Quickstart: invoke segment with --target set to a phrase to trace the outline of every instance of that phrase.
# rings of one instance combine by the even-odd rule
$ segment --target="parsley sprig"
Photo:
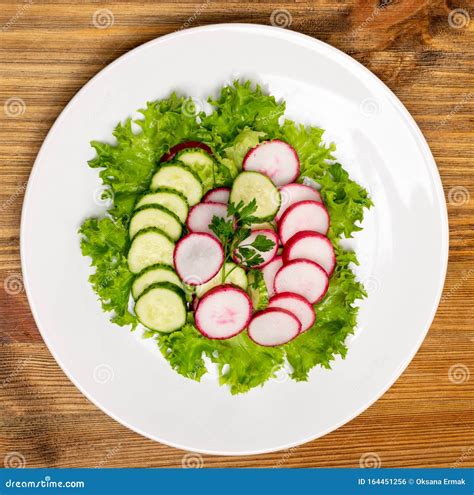
[[[261,264],[264,260],[260,253],[270,251],[274,246],[274,242],[263,235],[259,234],[251,243],[245,243],[246,239],[251,235],[252,231],[250,225],[261,221],[253,215],[257,209],[255,198],[249,203],[245,205],[242,201],[236,205],[230,202],[227,209],[227,218],[214,216],[209,227],[222,243],[225,258],[222,276],[223,283],[235,267],[225,274],[225,263],[233,260],[233,257],[237,258],[240,264],[244,265],[248,268]]]

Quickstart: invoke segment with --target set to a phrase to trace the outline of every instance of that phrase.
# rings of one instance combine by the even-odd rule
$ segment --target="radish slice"
[[[277,256],[264,267],[263,266],[262,271],[263,275],[269,298],[274,294],[274,281],[276,273],[278,272],[283,265],[283,261],[282,256]]]
[[[284,309],[288,311],[298,318],[301,324],[301,333],[302,333],[309,329],[315,323],[316,316],[315,312],[311,304],[302,296],[298,294],[286,292],[274,295],[270,300],[268,307],[270,308],[274,307]]]
[[[286,244],[283,251],[283,261],[285,264],[295,259],[307,259],[313,261],[323,267],[329,276],[333,273],[336,263],[336,259],[333,247],[330,240],[325,236],[316,232],[306,231],[302,231],[294,235]]]
[[[270,347],[282,345],[290,341],[300,333],[301,329],[301,324],[295,315],[284,309],[274,307],[266,309],[255,314],[248,327],[248,335],[254,342],[262,346],[268,346]]]
[[[215,276],[222,266],[224,259],[224,252],[220,243],[216,238],[206,233],[191,233],[181,239],[176,245],[173,256],[175,269],[179,276],[186,284],[194,286],[204,284]]]
[[[229,200],[230,193],[230,189],[225,187],[220,187],[207,192],[204,196],[202,200],[204,202],[211,202],[227,204]]]
[[[248,295],[242,290],[233,286],[227,285],[222,285],[210,290],[199,302],[195,315],[196,326],[203,335],[211,339],[226,339],[234,336],[240,333],[243,329],[247,327],[252,315],[252,304]]]
[[[253,265],[253,268],[260,268],[265,266],[273,260],[276,255],[278,248],[279,242],[277,234],[273,230],[267,229],[261,229],[259,230],[255,230],[243,241],[239,245],[239,247],[248,247],[248,245],[255,241],[255,240],[259,235],[264,237],[272,241],[274,245],[271,250],[265,252],[259,251],[254,250],[254,252],[258,252],[263,259],[262,263],[257,265]],[[245,265],[245,262],[240,257],[237,249],[236,249],[233,257],[235,262]]]
[[[307,185],[295,183],[291,183],[281,187],[279,189],[281,197],[281,206],[275,218],[278,222],[286,210],[292,205],[298,202],[309,200],[316,201],[322,203],[321,195],[317,190]]]
[[[176,145],[170,148],[170,150],[161,157],[160,160],[161,163],[169,161],[173,159],[178,152],[185,149],[194,148],[198,148],[202,149],[212,156],[213,154],[211,148],[207,145],[201,142],[197,141],[188,141]]]
[[[248,152],[243,161],[243,169],[247,171],[255,171],[263,174],[269,177],[276,186],[282,186],[294,181],[298,176],[300,172],[300,165],[298,156],[294,148],[287,143],[280,140],[273,140],[264,142],[255,147]]]
[[[274,282],[274,289],[276,293],[290,292],[298,294],[304,297],[312,304],[318,302],[326,293],[328,289],[328,276],[324,269],[319,265],[309,260],[294,260],[285,265],[277,272]]]
[[[227,206],[221,203],[211,202],[200,203],[192,207],[188,215],[186,222],[187,229],[191,232],[198,232],[207,233],[215,237],[215,235],[209,227],[214,216],[223,218],[227,218]]]
[[[284,245],[292,236],[301,231],[314,231],[326,235],[329,227],[329,215],[324,205],[318,202],[309,200],[305,200],[294,204],[287,209],[283,215],[279,223],[279,237]]]

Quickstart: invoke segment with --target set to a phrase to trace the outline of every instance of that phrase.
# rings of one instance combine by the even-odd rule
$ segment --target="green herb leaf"
[[[271,239],[269,239],[263,235],[259,234],[260,235],[257,235],[255,239],[250,245],[252,247],[258,251],[262,252],[266,252],[269,251],[274,248],[275,244]]]

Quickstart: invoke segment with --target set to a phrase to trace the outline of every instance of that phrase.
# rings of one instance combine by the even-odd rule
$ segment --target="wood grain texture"
[[[0,274],[3,285],[0,289],[0,401],[1,407],[0,458],[17,451],[29,467],[130,466],[178,466],[190,461],[206,467],[273,467],[357,466],[370,454],[385,467],[414,466],[474,466],[474,377],[474,309],[474,138],[474,9],[465,1],[396,0],[322,0],[311,2],[133,2],[9,1],[1,0],[0,7]],[[275,9],[285,9],[291,16],[290,28],[328,42],[356,58],[382,79],[401,99],[421,127],[435,156],[448,200],[450,223],[450,263],[442,303],[424,344],[404,374],[386,394],[359,417],[329,435],[287,452],[236,458],[205,456],[183,460],[184,452],[149,441],[119,425],[86,400],[63,374],[43,343],[32,318],[22,286],[19,250],[19,222],[24,189],[37,152],[54,120],[74,94],[103,67],[133,47],[183,27],[223,22],[247,22],[269,24]]]

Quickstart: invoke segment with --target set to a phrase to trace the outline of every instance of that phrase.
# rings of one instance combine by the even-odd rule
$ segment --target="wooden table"
[[[0,362],[1,412],[0,455],[8,465],[25,464],[30,467],[129,466],[180,466],[187,463],[208,467],[225,466],[295,467],[381,465],[385,467],[410,466],[474,466],[474,416],[473,412],[474,372],[474,201],[474,19],[474,9],[468,10],[468,1],[397,0],[392,2],[368,0],[327,0],[278,3],[264,2],[142,2],[112,3],[60,0],[0,1],[0,159],[0,272],[4,287],[0,289],[1,358]],[[272,12],[274,21],[322,40],[352,55],[379,76],[399,97],[417,121],[429,143],[439,167],[448,201],[451,242],[450,264],[443,299],[426,341],[405,373],[379,401],[353,421],[325,437],[289,451],[250,457],[231,458],[207,456],[183,457],[184,452],[152,442],[126,429],[93,406],[67,379],[46,348],[33,321],[23,289],[20,270],[19,225],[24,188],[37,152],[51,125],[73,95],[103,67],[131,48],[182,27],[225,22],[245,22],[270,24]]]

